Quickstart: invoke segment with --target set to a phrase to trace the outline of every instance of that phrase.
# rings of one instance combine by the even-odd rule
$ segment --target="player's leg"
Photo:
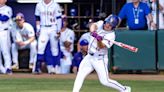
[[[107,61],[108,63],[107,55],[105,56],[98,56],[96,59],[96,61],[92,62],[92,64],[98,75],[100,81],[102,85],[113,88],[119,91],[120,92],[125,92],[126,88],[122,85],[116,81],[109,78],[108,71],[108,67],[107,69],[108,64]]]
[[[79,71],[78,72],[74,83],[73,92],[79,92],[81,88],[84,81],[84,80],[88,74],[89,74],[94,70],[90,62],[90,61],[92,58],[88,55],[86,56],[85,56],[81,63],[79,67]]]
[[[31,70],[33,68],[33,64],[36,63],[37,53],[37,44],[36,40],[34,41],[30,44],[30,54],[29,67]]]
[[[17,43],[12,43],[11,48],[12,60],[13,62],[12,69],[18,69],[19,68],[18,65],[18,48],[16,44]]]
[[[5,74],[6,72],[5,66],[4,68],[2,61],[1,52],[0,50],[0,52],[0,73],[1,73]]]
[[[11,68],[11,60],[10,49],[10,45],[12,44],[8,43],[9,41],[7,40],[11,40],[10,39],[8,35],[8,32],[7,31],[3,31],[2,33],[1,31],[1,49],[4,59],[5,64],[4,62],[5,65],[4,65],[6,69],[6,73],[9,74],[11,74],[12,73]],[[2,43],[2,41],[3,41],[3,42]]]
[[[58,45],[58,38],[56,37],[57,35],[56,31],[54,30],[53,29],[50,35],[50,41],[51,51],[53,56],[57,56],[59,52]]]
[[[72,53],[69,52],[65,50],[62,51],[64,55],[64,59],[63,57],[60,62],[61,64],[61,72],[62,74],[66,74],[70,73],[70,70],[72,62]]]
[[[47,30],[48,32],[47,28],[41,28],[40,35],[38,39],[38,44],[37,48],[38,46],[37,56],[37,60],[35,66],[36,64],[35,68],[35,72],[33,73],[40,73],[41,63],[44,59],[44,52],[49,39],[48,33]]]

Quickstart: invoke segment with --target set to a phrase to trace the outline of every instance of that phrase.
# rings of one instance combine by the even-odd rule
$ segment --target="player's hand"
[[[153,29],[154,30],[157,28],[155,23],[153,22],[151,22],[150,25]]]
[[[99,41],[102,41],[104,39],[102,38],[104,37],[97,35],[96,39]]]
[[[57,32],[57,38],[59,38],[61,34],[60,32]]]
[[[91,36],[95,37],[95,38],[99,35],[95,32],[97,31],[93,31],[92,33],[91,31]]]
[[[75,75],[77,72],[78,68],[77,67],[73,67],[72,71]]]

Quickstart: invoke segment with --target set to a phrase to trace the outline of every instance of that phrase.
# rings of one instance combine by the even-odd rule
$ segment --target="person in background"
[[[80,42],[81,40],[86,39],[89,43],[90,39],[90,32],[85,32],[87,33],[82,34],[79,40],[78,39],[77,47],[77,51],[80,51],[81,48],[80,45],[81,47]],[[93,20],[91,19],[89,19],[88,26],[87,24],[88,27],[88,31],[90,26],[93,22]]]
[[[15,22],[17,23],[13,24],[12,31],[11,30],[13,40],[12,47],[12,59],[14,64],[13,64],[12,68],[15,69],[19,69],[18,64],[18,50],[29,48],[30,50],[29,68],[32,69],[33,69],[33,64],[36,63],[37,49],[37,42],[35,38],[35,33],[34,29],[32,25],[26,22],[25,23],[25,18],[23,14],[24,13],[17,13],[16,15]]]
[[[164,29],[164,0],[159,0],[159,29]],[[157,5],[156,4],[157,0],[151,0],[152,2],[151,6],[152,8],[153,21],[154,21],[156,25],[157,23],[157,16],[156,18],[157,14],[156,16],[157,10]]]
[[[38,74],[41,73],[40,66],[41,68],[41,63],[44,59],[44,55],[45,49],[47,45],[48,41],[50,41],[51,52],[54,58],[59,54],[58,44],[59,40],[58,37],[58,33],[61,29],[62,24],[62,20],[61,17],[62,13],[60,5],[53,0],[41,0],[41,2],[37,3],[35,10],[36,24],[37,34],[39,34],[38,41],[38,48],[37,57],[36,68],[34,73]],[[55,68],[50,66],[49,68]],[[51,69],[49,70],[53,70],[55,69]]]
[[[4,69],[5,67],[5,73],[8,74],[12,74],[11,65],[12,61],[11,60],[10,49],[11,45],[10,36],[9,37],[10,33],[11,24],[11,20],[13,13],[12,9],[11,7],[6,5],[7,0],[0,0],[0,53],[2,53],[4,60],[4,64],[3,66],[2,62],[0,62],[3,68],[0,69]]]
[[[88,48],[88,44],[89,44],[88,40],[84,39],[81,39],[80,44],[80,51],[79,51],[76,53],[75,54],[72,61],[72,72],[76,74],[78,71],[79,66],[82,60],[87,54]]]
[[[63,56],[60,60],[61,68],[61,72],[62,74],[66,74],[70,73],[70,70],[72,62],[72,53],[74,48],[74,44],[75,34],[73,30],[68,28],[68,26],[67,28],[68,22],[66,16],[63,16],[63,26],[60,32],[60,45],[61,51],[63,54]]]
[[[142,2],[139,0],[132,0],[132,2],[128,3],[127,3],[124,5],[119,13],[120,22],[120,24],[122,20],[125,19],[126,19],[128,28],[131,30],[147,30],[149,25],[155,29],[156,27],[155,23],[153,22],[153,18],[151,12],[151,11],[147,4]],[[149,21],[148,25],[147,23],[147,17]]]

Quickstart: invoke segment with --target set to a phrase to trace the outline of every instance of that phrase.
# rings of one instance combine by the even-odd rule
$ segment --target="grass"
[[[41,79],[31,78],[2,78],[4,79],[0,79],[0,92],[71,92],[73,85],[74,80],[70,79],[49,79],[45,78]],[[119,80],[118,82],[122,83],[122,84],[131,86],[132,88],[132,92],[163,92],[164,90],[164,81],[135,81]],[[81,92],[117,92],[117,91],[110,88],[105,87],[100,84],[98,80],[85,80],[84,84],[81,90]]]

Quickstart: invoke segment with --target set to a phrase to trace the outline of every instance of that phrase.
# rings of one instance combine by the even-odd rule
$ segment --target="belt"
[[[91,56],[104,56],[104,54],[101,54],[89,53]]]
[[[8,30],[8,28],[3,29],[6,30]]]
[[[54,25],[41,25],[41,27],[52,27]]]

